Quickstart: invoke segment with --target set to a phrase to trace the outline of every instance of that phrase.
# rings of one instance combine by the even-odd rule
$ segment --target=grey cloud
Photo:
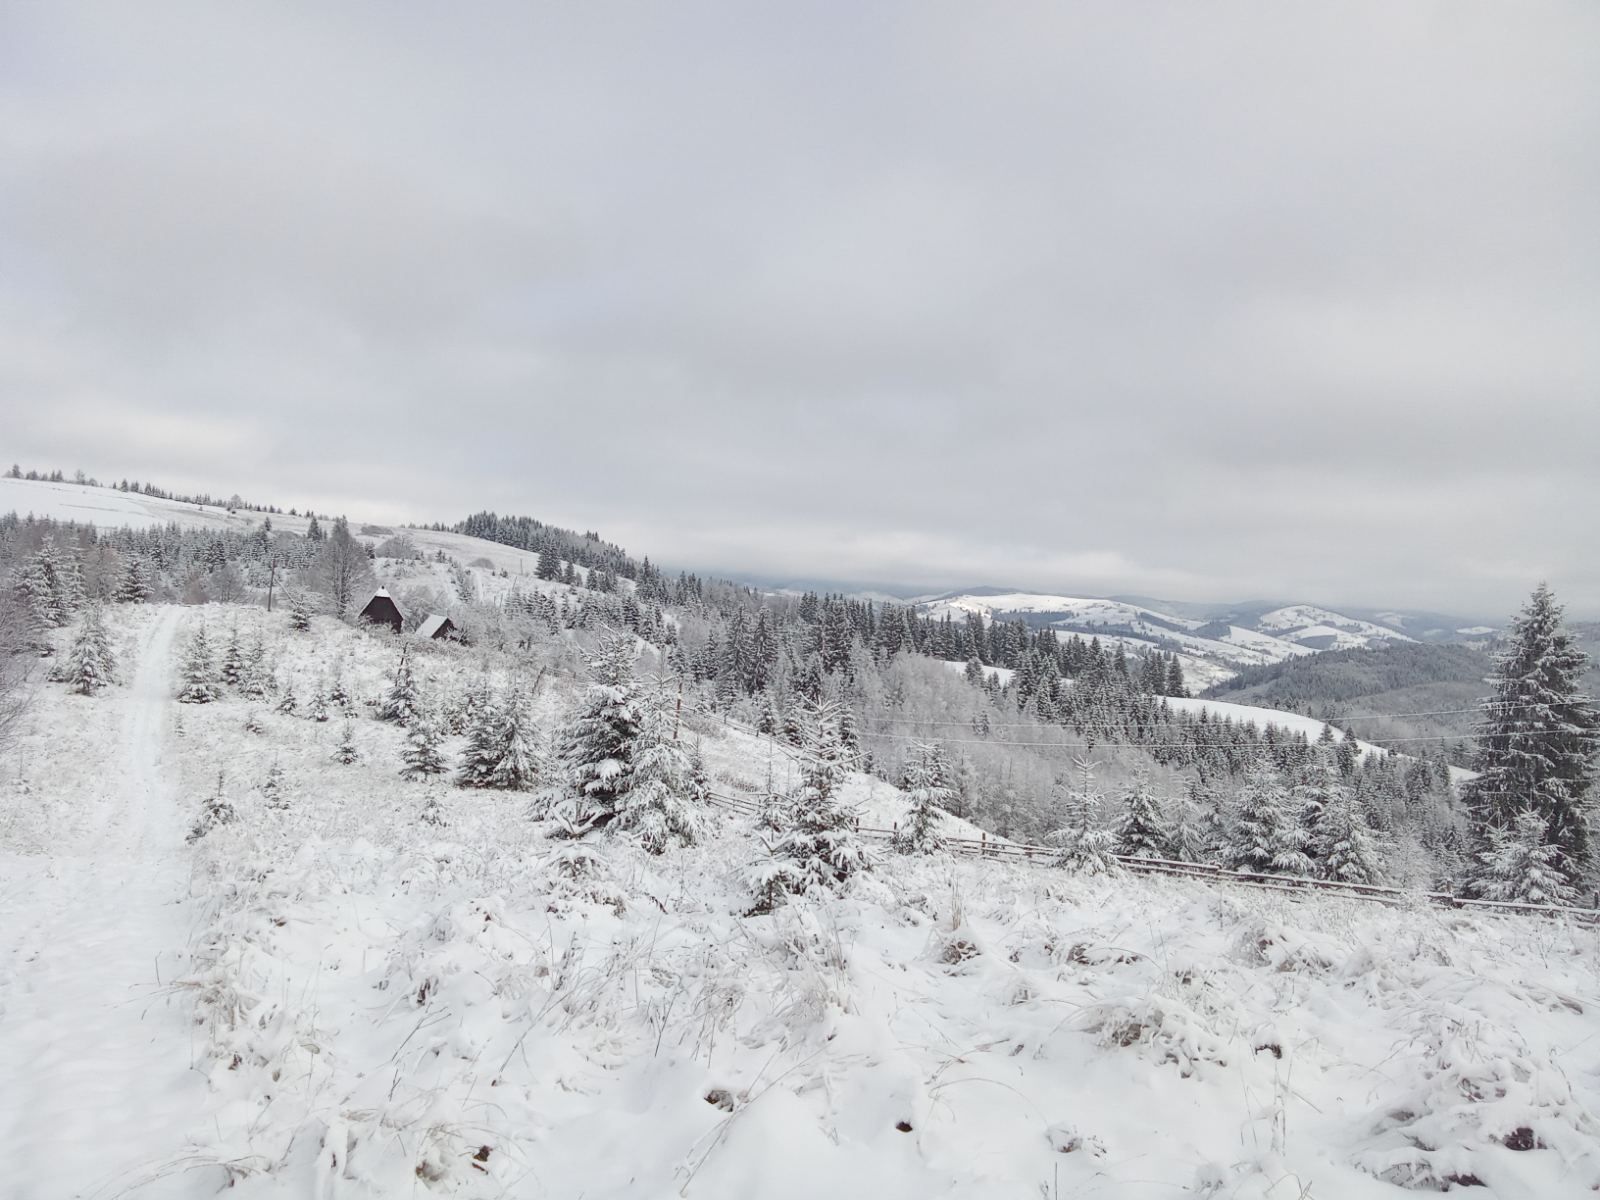
[[[1111,6],[820,5],[773,12],[723,4],[571,10],[392,6],[382,14],[309,5],[15,6],[0,16],[0,430],[9,457],[399,518],[435,520],[487,505],[602,531],[666,563],[786,574],[1226,597],[1249,594],[1502,612],[1543,574],[1579,609],[1600,610],[1594,458],[1600,429],[1600,10],[1580,4],[1475,10],[1440,2],[1306,11],[1261,2],[1135,12]]]

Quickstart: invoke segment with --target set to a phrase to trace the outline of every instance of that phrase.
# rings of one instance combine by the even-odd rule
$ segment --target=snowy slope
[[[1309,605],[1293,605],[1270,611],[1257,618],[1256,628],[1305,645],[1313,645],[1320,649],[1359,649],[1381,644],[1385,641],[1413,641],[1409,636],[1384,626],[1344,616],[1329,610]]]
[[[0,478],[0,511],[113,527],[144,528],[175,523],[184,528],[225,529],[244,533],[259,527],[269,515],[274,529],[303,535],[309,527],[309,518],[197,505],[82,485]],[[376,545],[397,534],[405,534],[426,557],[441,552],[473,570],[484,598],[493,599],[516,586],[524,590],[557,593],[565,590],[561,584],[536,579],[537,554],[462,534],[386,525],[372,525],[373,533],[362,532],[369,525],[357,515],[350,515],[351,531],[364,543]],[[452,594],[447,571],[442,576],[446,596]],[[577,566],[579,581],[587,580],[587,567]],[[620,588],[632,588],[631,580],[619,580]]]
[[[1205,620],[1128,601],[1026,592],[972,592],[922,600],[918,605],[927,616],[962,618],[975,612],[987,620],[1027,617],[1036,625],[1041,619],[1061,631],[1098,636],[1105,644],[1120,645],[1137,654],[1153,648],[1178,653],[1190,684],[1200,689],[1232,677],[1239,667],[1266,665],[1328,649],[1368,648],[1412,639],[1396,630],[1311,605],[1292,605],[1270,610],[1247,622]]]
[[[398,781],[400,730],[357,715],[358,764],[331,763],[338,727],[266,711],[252,734],[241,698],[197,707],[172,703],[169,637],[199,621],[263,636],[279,675],[302,689],[337,666],[359,699],[376,695],[394,658],[393,640],[318,618],[312,635],[290,635],[281,614],[214,606],[111,613],[129,685],[88,701],[51,687],[3,782],[0,1062],[22,1086],[0,1090],[0,1192],[28,1200],[80,1196],[351,1200],[371,1196],[735,1200],[1021,1200],[1070,1196],[1384,1200],[1481,1182],[1480,1195],[1526,1200],[1588,1196],[1600,1182],[1600,1047],[1592,1005],[1600,990],[1600,935],[1565,923],[1157,879],[1084,879],[1026,865],[886,855],[843,894],[750,917],[740,870],[764,852],[748,820],[721,812],[703,845],[653,858],[613,834],[560,842],[528,817],[524,798]],[[766,769],[762,741],[696,723],[714,771],[758,780]],[[223,766],[237,819],[186,848],[180,830]],[[481,670],[481,657],[453,646],[421,646],[418,664],[429,690],[458,686]],[[549,731],[572,693],[567,683],[540,693],[537,719]],[[285,807],[269,807],[259,787],[273,763],[283,771]],[[420,820],[431,789],[445,823]]]

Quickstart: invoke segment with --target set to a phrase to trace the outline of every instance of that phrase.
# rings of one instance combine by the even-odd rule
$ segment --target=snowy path
[[[170,711],[172,646],[183,612],[171,607],[155,617],[146,635],[131,684],[84,703],[103,705],[108,737],[97,791],[77,813],[63,814],[61,852],[46,857],[0,854],[0,1194],[11,1200],[183,1196],[186,1134],[204,1114],[207,1088],[193,1061],[190,996],[161,988],[186,970],[190,923],[184,826],[164,768],[163,737]]]

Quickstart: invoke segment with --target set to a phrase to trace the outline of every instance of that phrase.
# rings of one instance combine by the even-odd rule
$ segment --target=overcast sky
[[[1501,614],[1545,576],[1576,612],[1600,607],[1600,4],[1392,3],[565,5],[121,4],[0,6],[0,457],[384,519],[451,520],[485,507],[592,529],[670,565],[932,586],[965,583],[1209,600],[1262,596]]]

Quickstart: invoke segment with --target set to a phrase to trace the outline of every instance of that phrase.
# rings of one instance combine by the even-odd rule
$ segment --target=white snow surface
[[[173,703],[172,639],[197,623],[263,633],[279,673],[301,692],[336,664],[367,713],[395,660],[395,641],[317,618],[312,635],[290,635],[283,613],[120,608],[109,614],[129,683],[89,700],[48,685],[17,755],[5,763],[0,821],[0,1179],[7,1200],[132,1197],[352,1200],[396,1196],[900,1200],[1182,1196],[1387,1200],[1473,1178],[1504,1200],[1576,1199],[1600,1184],[1600,936],[1570,923],[1156,879],[1088,880],[1029,865],[888,855],[840,894],[749,917],[741,870],[765,852],[747,819],[719,810],[702,845],[652,858],[616,834],[551,842],[519,797],[399,781],[401,729],[357,716],[358,765],[330,762],[340,727],[260,710],[261,733],[247,732],[245,700],[186,707]],[[762,785],[766,743],[698,717],[691,725],[715,777]],[[437,694],[476,677],[484,662],[459,646],[417,647],[420,686]],[[239,819],[186,847],[183,830],[222,767]],[[847,789],[874,821],[894,819],[893,790],[855,776]],[[568,682],[540,693],[534,715],[548,733],[573,695]],[[287,807],[269,807],[259,787],[276,762]],[[431,791],[446,824],[420,819]]]
[[[187,1133],[210,1108],[200,1059],[205,1045],[192,1025],[193,993],[180,983],[191,973],[190,937],[201,908],[189,897],[189,859],[173,782],[171,647],[185,613],[166,609],[140,612],[126,639],[133,682],[97,698],[50,696],[45,731],[28,739],[5,784],[8,795],[0,814],[0,1077],[6,1081],[0,1100],[0,1192],[13,1200],[132,1195],[186,1196],[180,1176]]]

